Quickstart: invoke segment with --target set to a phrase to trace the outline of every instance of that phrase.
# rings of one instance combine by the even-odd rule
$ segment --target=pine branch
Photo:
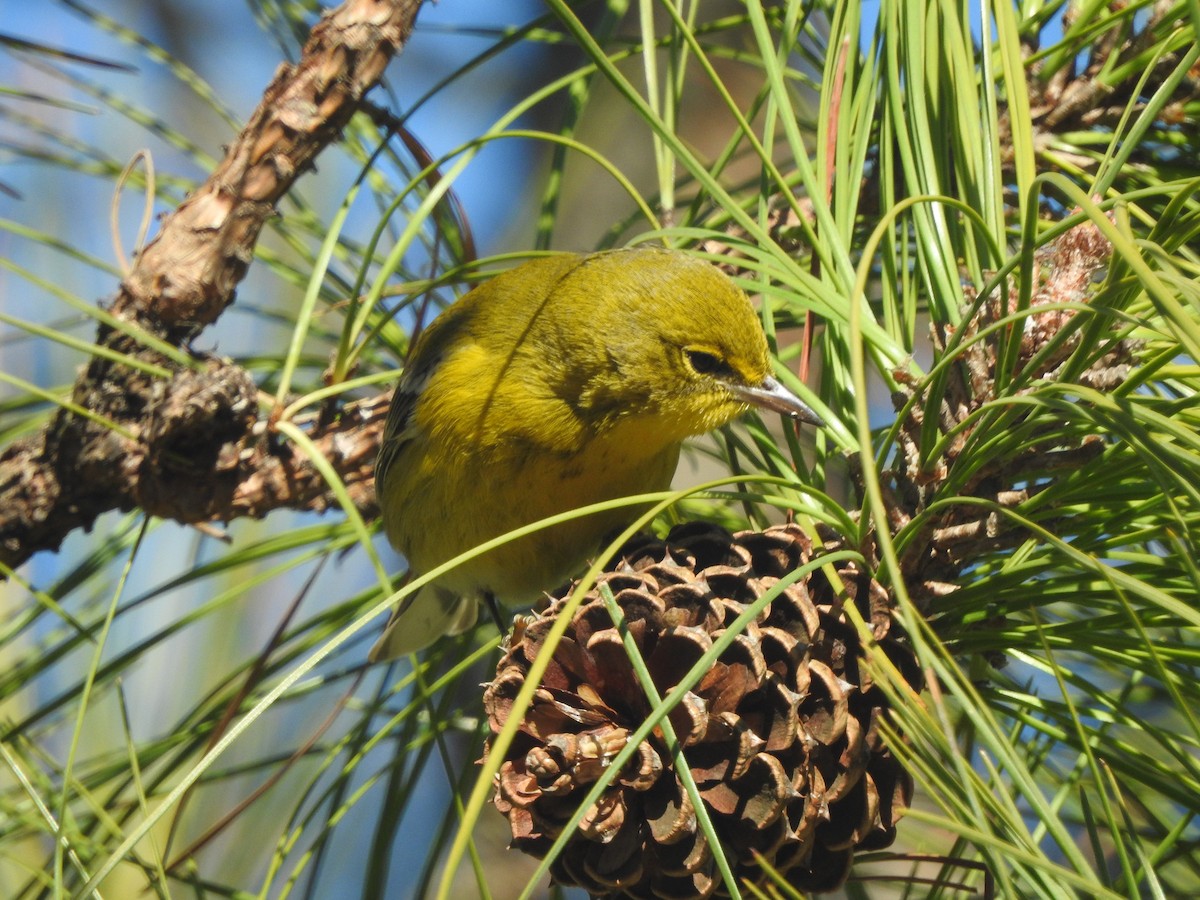
[[[42,432],[12,444],[0,454],[0,564],[14,568],[40,550],[55,549],[72,530],[89,527],[104,511],[140,508],[149,514],[191,523],[264,514],[277,507],[322,509],[332,501],[319,474],[296,448],[274,444],[270,420],[259,412],[256,388],[248,373],[225,360],[210,359],[196,369],[180,366],[137,338],[144,332],[180,348],[213,323],[234,300],[236,287],[247,271],[260,231],[282,197],[340,133],[411,33],[421,0],[348,0],[316,23],[296,65],[281,66],[251,118],[207,181],[172,213],[119,288],[109,312],[131,326],[127,331],[101,325],[95,344],[172,373],[169,381],[95,355],[74,385],[72,404],[97,415],[87,420],[64,407]],[[312,433],[363,509],[374,505],[370,466],[387,408],[383,397],[346,409]]]

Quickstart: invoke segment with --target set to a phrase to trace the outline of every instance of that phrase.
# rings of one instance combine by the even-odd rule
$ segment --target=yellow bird
[[[385,530],[414,573],[423,573],[494,537],[545,517],[602,501],[669,488],[683,440],[716,428],[755,406],[820,425],[820,417],[770,375],[769,350],[757,316],[746,296],[716,267],[680,252],[662,249],[627,249],[583,255],[564,254],[524,263],[476,287],[444,311],[417,340],[394,397],[376,465],[376,488]],[[394,658],[471,627],[480,602],[527,606],[565,581],[614,529],[626,525],[638,510],[626,507],[573,520],[506,544],[453,569],[400,604],[370,655],[372,661]]]

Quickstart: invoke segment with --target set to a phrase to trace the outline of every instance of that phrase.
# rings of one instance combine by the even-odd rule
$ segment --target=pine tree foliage
[[[822,576],[834,590],[848,564],[874,586],[916,663],[901,670],[852,603],[845,609],[862,669],[891,712],[872,726],[912,783],[912,800],[889,849],[857,854],[844,896],[1177,897],[1200,895],[1200,566],[1200,158],[1200,3],[1045,3],[564,3],[512,8],[509,23],[441,25],[442,4],[420,9],[413,37],[386,17],[414,4],[347,0],[348,31],[314,4],[255,2],[256,50],[297,68],[262,67],[256,119],[164,46],[155,22],[117,21],[79,0],[53,0],[73,23],[61,42],[0,32],[0,210],[0,609],[0,894],[7,896],[544,896],[573,851],[554,847],[542,863],[509,850],[510,823],[490,809],[501,753],[488,751],[483,690],[500,657],[492,624],[439,644],[413,665],[364,663],[404,571],[377,533],[369,468],[391,385],[414,333],[467,285],[529,253],[663,240],[708,255],[760,300],[779,371],[830,423],[814,440],[754,419],[692,448],[681,485],[647,529],[700,519],[740,532],[788,519],[809,545],[833,555]],[[249,174],[229,208],[254,216],[218,247],[211,175],[235,157]],[[714,831],[715,889],[733,896],[794,893],[768,862],[752,890]],[[471,134],[445,151],[422,136],[428,113]],[[170,280],[138,280],[157,254],[184,247]],[[205,4],[212,59],[237,29]],[[416,74],[450,47],[454,63],[420,94]],[[185,245],[155,239],[180,225],[192,213]],[[71,501],[57,506],[36,485],[59,485]],[[667,722],[668,695],[645,707]]]

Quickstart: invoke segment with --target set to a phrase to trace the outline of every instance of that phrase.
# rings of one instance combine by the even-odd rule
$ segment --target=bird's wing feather
[[[383,633],[369,653],[368,658],[369,663],[393,659],[423,649],[444,635],[461,633],[474,625],[479,605],[474,597],[464,597],[432,585],[426,585],[401,603],[393,613]]]
[[[412,440],[415,432],[415,423],[412,417],[421,391],[431,376],[434,367],[430,367],[419,379],[409,379],[407,370],[393,395],[384,432],[385,438],[379,449],[375,467],[376,483],[381,483],[387,471],[399,456],[404,446]],[[415,385],[409,381],[416,381]]]
[[[399,383],[394,393],[385,428],[385,440],[378,453],[375,470],[377,486],[382,480],[387,471],[413,439],[417,428],[414,414],[420,398],[436,375],[456,339],[460,338],[474,314],[469,304],[458,303],[448,308],[422,333],[413,346]]]

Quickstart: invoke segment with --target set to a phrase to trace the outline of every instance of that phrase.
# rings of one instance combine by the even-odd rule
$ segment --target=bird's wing
[[[421,333],[413,347],[393,397],[385,428],[385,440],[378,453],[375,471],[377,484],[381,482],[388,469],[419,433],[415,413],[420,398],[450,355],[473,342],[470,332],[477,304],[470,302],[468,296],[447,308]]]
[[[459,634],[472,626],[476,620],[478,604],[474,597],[463,597],[433,585],[426,585],[401,603],[393,613],[383,633],[367,656],[370,663],[389,660],[423,649],[445,635]]]
[[[387,471],[398,457],[405,445],[413,439],[415,428],[413,414],[419,397],[431,376],[435,366],[430,366],[422,373],[412,373],[414,377],[410,377],[411,370],[407,369],[393,395],[384,432],[384,439],[378,451],[375,468],[376,484],[382,483]]]

